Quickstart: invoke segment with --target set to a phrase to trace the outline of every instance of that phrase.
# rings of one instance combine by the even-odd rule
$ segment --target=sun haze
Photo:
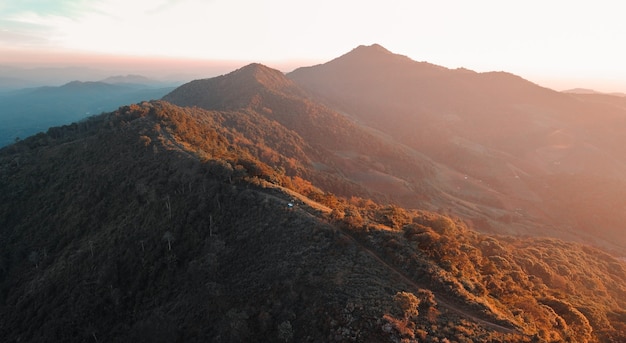
[[[338,1],[323,0],[315,2],[230,0],[139,0],[130,2],[119,0],[31,0],[0,3],[0,64],[15,64],[28,62],[32,64],[93,62],[98,59],[111,60],[159,58],[162,62],[177,60],[259,62],[283,69],[327,61],[361,44],[379,43],[390,50],[420,61],[427,61],[451,68],[464,67],[479,71],[505,70],[555,89],[586,87],[606,91],[626,91],[626,51],[617,40],[626,30],[620,2],[604,0],[592,3],[579,1],[529,1],[517,3],[484,0],[471,2],[452,0],[433,2],[395,1],[386,3],[370,1]]]

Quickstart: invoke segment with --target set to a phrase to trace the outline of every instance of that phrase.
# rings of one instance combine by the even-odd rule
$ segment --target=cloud
[[[92,1],[86,0],[21,0],[19,1],[8,1],[4,4],[0,5],[2,16],[8,16],[21,15],[25,13],[31,13],[43,16],[49,16],[47,15],[71,17],[76,15],[83,11]]]
[[[55,44],[55,37],[59,32],[58,28],[63,26],[67,22],[82,12],[87,1],[83,0],[22,0],[20,1],[7,2],[0,4],[0,26],[3,30],[0,34],[0,43],[6,47],[15,49],[36,47],[41,48],[49,48]]]
[[[38,35],[34,34],[30,34],[18,31],[6,29],[0,29],[0,45],[2,45],[6,48],[7,47],[11,47],[15,48],[22,47],[39,46],[43,45],[47,43],[46,39]]]
[[[147,13],[151,14],[155,14],[164,12],[171,9],[176,6],[182,4],[187,1],[185,0],[165,0],[167,1],[162,1],[162,4],[157,5],[156,7],[147,11]],[[207,2],[209,1],[211,0],[207,0]]]
[[[34,0],[0,1],[0,45],[15,47],[24,46],[99,53],[244,60],[258,62],[294,59],[324,60],[337,56],[360,44],[380,43],[387,48],[413,58],[451,67],[463,66],[480,71],[505,70],[520,74],[535,72],[545,74],[619,73],[623,76],[626,51],[615,40],[626,28],[617,3],[606,0],[595,3],[557,1],[549,2],[534,0],[512,5],[493,0],[470,2],[459,0],[444,0],[437,2],[391,1],[321,0],[314,2],[283,0]]]
[[[48,46],[55,45],[59,48],[117,54],[160,55],[225,59],[236,58],[255,51],[273,54],[275,46],[266,43],[273,37],[267,32],[271,20],[265,4],[254,2],[216,0],[212,1],[198,0],[172,0],[150,1],[104,0],[87,2],[83,1],[64,1],[65,8],[73,7],[71,11],[58,10],[46,10],[46,6],[15,11],[7,21],[13,34],[10,39],[5,37],[4,42],[8,44],[34,44],[38,42]],[[18,38],[27,36],[31,38],[20,42]]]

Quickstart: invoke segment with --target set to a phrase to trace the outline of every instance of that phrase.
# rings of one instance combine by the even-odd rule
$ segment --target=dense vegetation
[[[368,198],[366,189],[339,176],[339,168],[314,168],[322,148],[313,149],[299,134],[248,109],[216,111],[178,107],[165,102],[145,102],[42,133],[0,150],[0,313],[0,336],[5,341],[211,341],[326,342],[331,341],[402,342],[620,342],[626,340],[626,265],[610,255],[588,246],[551,239],[492,236],[471,231],[462,220],[423,210],[411,210]]]

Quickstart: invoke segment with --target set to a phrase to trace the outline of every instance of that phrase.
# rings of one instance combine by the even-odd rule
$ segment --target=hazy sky
[[[425,61],[451,68],[464,67],[478,71],[504,70],[514,73],[543,85],[557,89],[585,87],[608,91],[626,91],[626,11],[622,1],[532,0],[521,1],[483,0],[374,1],[330,0],[302,1],[288,0],[0,0],[0,64],[35,61],[71,61],[70,54],[104,53],[108,55],[152,56],[265,63],[270,66],[307,65],[328,61],[362,44],[379,43],[393,52],[405,55],[417,61]]]

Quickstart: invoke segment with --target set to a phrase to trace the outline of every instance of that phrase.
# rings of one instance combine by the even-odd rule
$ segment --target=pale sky
[[[519,1],[487,0],[388,0],[384,1],[322,0],[310,1],[282,0],[0,0],[0,65],[21,62],[57,63],[61,60],[76,62],[70,57],[92,55],[149,57],[251,62],[259,62],[281,69],[322,63],[339,56],[360,45],[380,44],[389,50],[419,61],[425,61],[450,68],[463,67],[478,71],[508,71],[545,86],[559,90],[577,87],[593,88],[597,90],[626,92],[626,7],[622,1],[534,0]]]

